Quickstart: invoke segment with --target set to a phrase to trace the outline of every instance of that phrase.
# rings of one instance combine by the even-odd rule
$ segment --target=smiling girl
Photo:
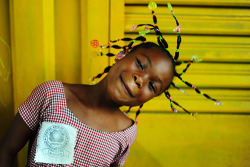
[[[185,111],[190,114],[190,113],[172,99],[168,91],[170,85],[181,90],[172,81],[174,76],[178,77],[183,83],[192,88],[197,92],[214,101],[220,102],[199,91],[196,87],[185,81],[181,77],[195,59],[190,61],[186,68],[180,74],[176,72],[175,65],[178,65],[179,49],[181,41],[179,24],[173,12],[170,3],[169,7],[175,19],[177,26],[177,47],[174,58],[168,51],[168,46],[159,29],[154,11],[156,7],[155,2],[148,6],[152,9],[154,25],[148,24],[134,25],[133,29],[142,26],[146,26],[144,33],[150,30],[154,30],[157,37],[158,44],[147,42],[144,37],[137,37],[136,39],[126,38],[114,41],[110,41],[106,48],[112,47],[114,48],[123,49],[118,55],[115,64],[111,67],[107,67],[104,72],[108,74],[96,85],[67,84],[59,81],[48,81],[36,87],[24,103],[18,108],[18,112],[0,145],[0,167],[11,167],[16,154],[29,141],[28,163],[27,166],[98,166],[122,166],[125,162],[130,150],[130,148],[136,137],[137,133],[136,121],[131,119],[119,109],[122,106],[141,106],[146,102],[164,92],[170,103],[171,108],[175,112],[174,104],[180,107]],[[121,40],[132,41],[129,45],[122,47],[110,44]],[[142,43],[136,46],[132,46],[136,40],[142,41]],[[139,108],[136,117],[141,112]],[[107,56],[113,56],[110,52]],[[101,74],[94,77],[99,78]]]
[[[50,81],[42,84],[35,88],[32,93],[24,103],[19,107],[19,111],[1,144],[1,166],[5,167],[10,166],[17,152],[30,140],[29,146],[28,166],[56,166],[60,165],[83,166],[122,166],[137,135],[137,128],[135,122],[124,114],[119,108],[124,105],[129,106],[136,106],[141,105],[147,101],[160,94],[170,85],[174,75],[174,65],[168,52],[162,49],[156,44],[148,42],[137,46],[123,58],[117,61],[112,67],[107,75],[97,85],[76,85],[63,83],[59,81]]]

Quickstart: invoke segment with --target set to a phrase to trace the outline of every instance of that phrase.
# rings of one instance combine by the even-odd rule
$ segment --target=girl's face
[[[122,59],[117,62],[110,70],[107,76],[107,90],[113,101],[120,105],[137,106],[142,104],[163,92],[170,83],[173,77],[173,67],[171,60],[169,58],[156,48],[152,48],[148,49],[144,48],[139,48],[133,52],[129,53]]]

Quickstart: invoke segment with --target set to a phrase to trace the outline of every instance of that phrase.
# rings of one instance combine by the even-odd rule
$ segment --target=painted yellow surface
[[[179,21],[182,26],[182,33],[188,33],[203,34],[203,33],[215,35],[220,34],[231,34],[235,35],[237,34],[244,35],[249,34],[250,30],[248,28],[250,24],[249,19],[250,11],[247,9],[235,9],[225,8],[219,9],[213,8],[191,7],[184,7],[178,6],[174,7],[174,11]],[[125,29],[127,32],[130,28],[130,25],[143,23],[152,23],[152,16],[149,9],[145,6],[140,7],[134,6],[126,6],[126,18],[125,22],[127,23]],[[172,18],[171,13],[167,7],[161,7],[161,6],[155,9],[156,16],[158,16],[158,24],[161,29],[164,33],[165,31],[172,32],[173,27],[175,27],[175,23]]]
[[[250,94],[249,87],[250,83],[249,20],[250,15],[249,8],[250,4],[248,0],[193,0],[189,1],[177,0],[171,2],[181,26],[182,40],[180,51],[180,60],[189,60],[195,54],[204,61],[200,63],[192,64],[183,79],[191,82],[203,92],[225,103],[221,106],[217,106],[211,101],[193,91],[175,79],[177,85],[189,94],[188,96],[171,87],[170,92],[173,98],[187,109],[194,112],[198,112],[198,118],[194,120],[185,114],[171,114],[169,101],[162,95],[145,104],[139,119],[138,129],[139,133],[125,166],[171,166],[175,167],[184,166],[250,166],[249,124],[250,102]],[[135,38],[137,34],[131,34],[130,29],[133,24],[144,23],[152,23],[152,16],[150,11],[147,7],[148,0],[143,1],[135,0],[50,0],[1,0],[0,6],[0,101],[1,127],[0,131],[1,137],[17,111],[17,107],[25,100],[35,86],[45,81],[55,79],[70,83],[83,83],[90,84],[89,79],[102,71],[108,65],[114,63],[113,58],[100,57],[96,56],[99,50],[90,47],[90,41],[97,38],[103,46],[110,40],[125,37]],[[162,5],[155,10],[161,30],[168,42],[170,52],[174,54],[176,43],[176,35],[172,32],[176,25],[166,6],[166,1],[158,0],[156,2]],[[20,167],[25,166],[27,146],[19,155],[18,162]],[[155,35],[147,35],[147,41],[155,41]],[[177,66],[177,71],[181,72],[185,65]],[[117,49],[110,52],[118,53]],[[134,107],[132,111],[138,109]]]
[[[7,1],[0,1],[0,120],[1,118],[0,125],[0,137],[1,139],[10,123],[13,118],[14,113],[12,89],[12,78],[11,76],[12,72],[11,67],[12,69],[11,63],[10,32],[10,21],[9,10],[8,5],[9,7],[9,2]]]
[[[250,5],[249,1],[241,0],[237,1],[225,0],[200,1],[196,0],[188,1],[174,0],[176,1],[168,1],[174,6],[174,11],[181,25],[182,39],[180,50],[180,61],[185,61],[190,60],[192,56],[196,55],[204,61],[191,65],[188,71],[183,75],[183,79],[190,82],[203,92],[211,96],[220,100],[224,103],[222,106],[216,106],[213,102],[198,94],[175,78],[174,80],[177,86],[181,87],[188,95],[186,95],[173,88],[169,90],[173,99],[190,111],[199,113],[195,120],[191,117],[185,114],[173,114],[171,110],[169,101],[162,95],[153,99],[145,104],[139,117],[138,136],[129,156],[125,166],[163,167],[168,166],[178,167],[187,166],[198,167],[202,166],[207,167],[214,166],[218,167],[233,166],[241,166],[246,167],[250,165],[249,125],[250,97],[249,87],[250,77],[249,73],[250,69],[250,55],[249,48],[250,44],[249,35],[249,21],[250,13],[248,8]],[[126,0],[125,15],[125,28],[124,26],[125,37],[130,37],[135,38],[138,34],[130,32],[131,25],[135,24],[146,23],[152,24],[152,16],[147,6],[148,0],[143,1],[135,0]],[[173,31],[176,26],[170,12],[166,6],[166,1],[160,0],[154,1],[161,5],[155,11],[160,29],[169,45],[169,51],[174,55],[176,44],[176,36]],[[156,42],[155,35],[147,34],[147,40]],[[185,65],[177,66],[177,71],[181,72]],[[134,118],[134,112],[139,108],[133,107],[131,117]],[[178,112],[184,113],[181,109],[177,107]],[[122,110],[127,110],[126,106]],[[140,27],[139,31],[144,29]]]
[[[147,113],[139,116],[138,128],[139,132],[136,140],[131,149],[131,152],[125,165],[127,167],[131,167],[135,166],[142,167],[184,167],[210,167],[214,166],[219,167],[225,167],[227,166],[232,167],[236,166],[243,167],[248,167],[250,163],[249,157],[250,155],[250,146],[249,142],[250,136],[250,117],[243,115],[200,115],[194,120],[186,115],[182,114],[171,114]]]
[[[153,1],[156,2],[158,4],[166,4],[168,2],[172,3],[170,4],[187,5],[204,5],[221,6],[244,6],[249,7],[250,5],[250,4],[249,0],[201,0],[188,0],[190,1],[182,0],[168,0],[170,1],[162,0],[157,0]],[[150,0],[126,0],[125,3],[128,4],[147,4],[152,1]]]
[[[96,0],[88,0],[86,1],[80,1],[81,3],[81,11],[80,16],[81,14],[81,45],[79,46],[82,46],[81,51],[81,73],[82,71],[81,77],[82,83],[89,84],[89,79],[98,74],[99,73],[103,72],[103,70],[108,64],[108,58],[106,57],[98,57],[97,55],[99,52],[99,48],[97,49],[92,48],[90,44],[90,41],[96,39],[94,40],[99,40],[100,44],[101,45],[102,45],[106,44],[109,39],[109,1],[107,0],[102,1]]]
[[[189,3],[181,1],[172,1],[175,14],[181,26],[182,40],[180,51],[180,61],[188,61],[195,55],[202,60],[202,62],[191,65],[188,71],[181,77],[186,81],[188,81],[198,88],[204,93],[208,93],[211,96],[224,102],[224,106],[210,106],[211,102],[207,101],[202,96],[198,95],[187,89],[190,95],[188,96],[174,92],[171,97],[185,107],[190,108],[191,111],[202,112],[250,112],[250,103],[248,103],[250,79],[249,75],[250,67],[250,54],[249,49],[250,43],[249,36],[250,32],[249,30],[250,24],[249,20],[250,14],[249,10],[239,5],[234,8],[230,7],[234,1],[212,1],[214,4],[207,4],[211,1],[192,1]],[[133,1],[127,0],[125,10],[125,37],[130,37],[135,38],[139,33],[130,31],[131,25],[144,23],[153,24],[152,15],[146,4],[147,1]],[[165,1],[155,1],[164,6],[159,6],[155,11],[160,29],[163,34],[164,38],[168,41],[170,53],[174,54],[176,46],[176,36],[173,31],[176,26],[170,11],[167,7]],[[158,111],[162,111],[166,110],[166,106],[162,105],[162,98],[157,98],[145,105],[145,110],[150,111],[154,109]],[[177,86],[186,90],[187,86],[185,85],[176,78],[174,80]],[[147,40],[157,42],[154,34],[147,34]],[[184,64],[176,67],[178,72],[182,72],[185,67]],[[238,1],[248,7],[250,2],[245,1]],[[248,97],[244,101],[240,97]],[[137,30],[142,31],[143,27]],[[170,93],[175,90],[170,89]],[[217,7],[222,5],[223,7]]]

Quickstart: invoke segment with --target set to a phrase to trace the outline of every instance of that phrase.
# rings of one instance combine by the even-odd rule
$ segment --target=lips
[[[128,93],[130,97],[134,97],[132,94],[132,93],[130,89],[126,84],[123,79],[121,75],[120,76],[121,82],[124,88],[126,93]]]

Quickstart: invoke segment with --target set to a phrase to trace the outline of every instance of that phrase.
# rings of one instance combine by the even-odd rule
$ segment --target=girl
[[[63,83],[59,81],[50,81],[42,84],[35,88],[32,93],[24,103],[19,107],[19,111],[16,116],[6,135],[3,139],[0,146],[0,167],[6,167],[11,166],[14,158],[18,151],[29,141],[28,166],[122,166],[129,153],[130,147],[136,138],[137,132],[135,121],[127,117],[119,108],[124,105],[129,106],[141,106],[146,102],[156,96],[164,92],[170,103],[172,110],[176,112],[173,104],[178,106],[188,113],[192,115],[175,101],[173,101],[167,89],[171,85],[183,92],[180,88],[176,87],[172,81],[175,76],[188,86],[192,88],[198,93],[220,104],[218,100],[212,98],[206,94],[201,92],[194,86],[183,80],[181,76],[186,72],[188,68],[197,58],[192,59],[181,73],[175,72],[175,65],[178,65],[179,49],[181,41],[180,30],[180,26],[172,10],[172,6],[168,4],[177,25],[177,46],[174,58],[168,51],[168,45],[160,32],[154,10],[158,6],[152,2],[148,5],[152,12],[154,25],[150,24],[144,24],[136,25],[131,29],[135,29],[141,26],[146,26],[144,30],[141,34],[144,35],[153,29],[157,37],[158,45],[150,42],[146,42],[145,38],[141,36],[135,39],[127,38],[111,41],[105,47],[107,48],[112,47],[118,49],[124,49],[117,56],[116,63],[111,67],[107,67],[104,72],[109,72],[97,85],[74,85]],[[110,44],[121,40],[132,41],[129,45],[122,47]],[[137,40],[145,42],[134,47],[131,46]],[[94,40],[93,44],[98,47],[98,43]],[[114,54],[108,53],[107,56],[114,56]],[[136,117],[141,112],[139,108]],[[94,78],[100,78],[100,74]]]
[[[118,60],[112,67],[107,75],[97,85],[74,85],[63,83],[59,81],[50,81],[42,84],[35,88],[32,93],[24,103],[19,107],[19,111],[7,133],[1,143],[1,149],[0,166],[6,167],[11,166],[14,158],[18,151],[29,141],[28,166],[121,166],[123,165],[137,134],[137,130],[135,122],[126,116],[119,108],[124,105],[131,106],[136,106],[141,105],[147,101],[160,94],[167,89],[173,79],[175,67],[170,54],[165,50],[153,43],[147,42],[136,46],[123,58]]]

